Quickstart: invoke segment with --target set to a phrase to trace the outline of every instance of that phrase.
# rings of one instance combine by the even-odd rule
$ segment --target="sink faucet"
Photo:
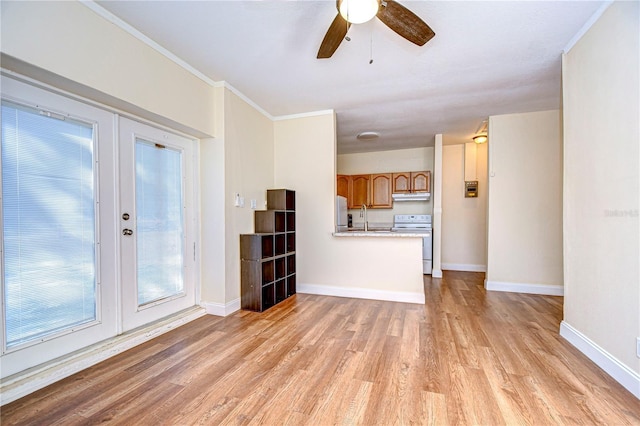
[[[364,219],[364,230],[365,232],[368,231],[367,211],[367,208],[365,204],[362,204],[362,206],[360,212],[360,217],[363,217]]]

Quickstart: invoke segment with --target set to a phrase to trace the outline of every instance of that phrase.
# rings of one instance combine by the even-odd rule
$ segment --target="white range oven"
[[[394,224],[392,231],[396,232],[415,233],[419,233],[423,235],[422,239],[423,243],[422,257],[423,259],[423,274],[432,274],[432,216],[425,214],[418,214],[416,215],[394,215]]]

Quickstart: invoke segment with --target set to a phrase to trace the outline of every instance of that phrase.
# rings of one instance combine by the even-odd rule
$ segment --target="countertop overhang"
[[[431,234],[431,232],[407,232],[384,230],[372,230],[368,231],[360,230],[352,230],[354,231],[334,232],[332,236],[339,237],[366,237],[389,238],[422,238]]]

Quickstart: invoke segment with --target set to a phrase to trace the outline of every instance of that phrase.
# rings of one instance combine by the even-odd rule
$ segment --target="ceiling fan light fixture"
[[[488,138],[486,134],[478,134],[472,137],[473,141],[477,144],[481,144],[487,142]]]
[[[354,24],[360,24],[368,21],[375,17],[379,8],[379,0],[339,0],[338,8],[341,16],[348,22]]]

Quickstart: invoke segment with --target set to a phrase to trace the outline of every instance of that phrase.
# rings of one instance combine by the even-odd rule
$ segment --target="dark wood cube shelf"
[[[295,192],[287,189],[267,190],[267,210],[254,212],[255,234],[240,234],[241,278],[241,309],[262,312],[296,293],[295,219]]]

